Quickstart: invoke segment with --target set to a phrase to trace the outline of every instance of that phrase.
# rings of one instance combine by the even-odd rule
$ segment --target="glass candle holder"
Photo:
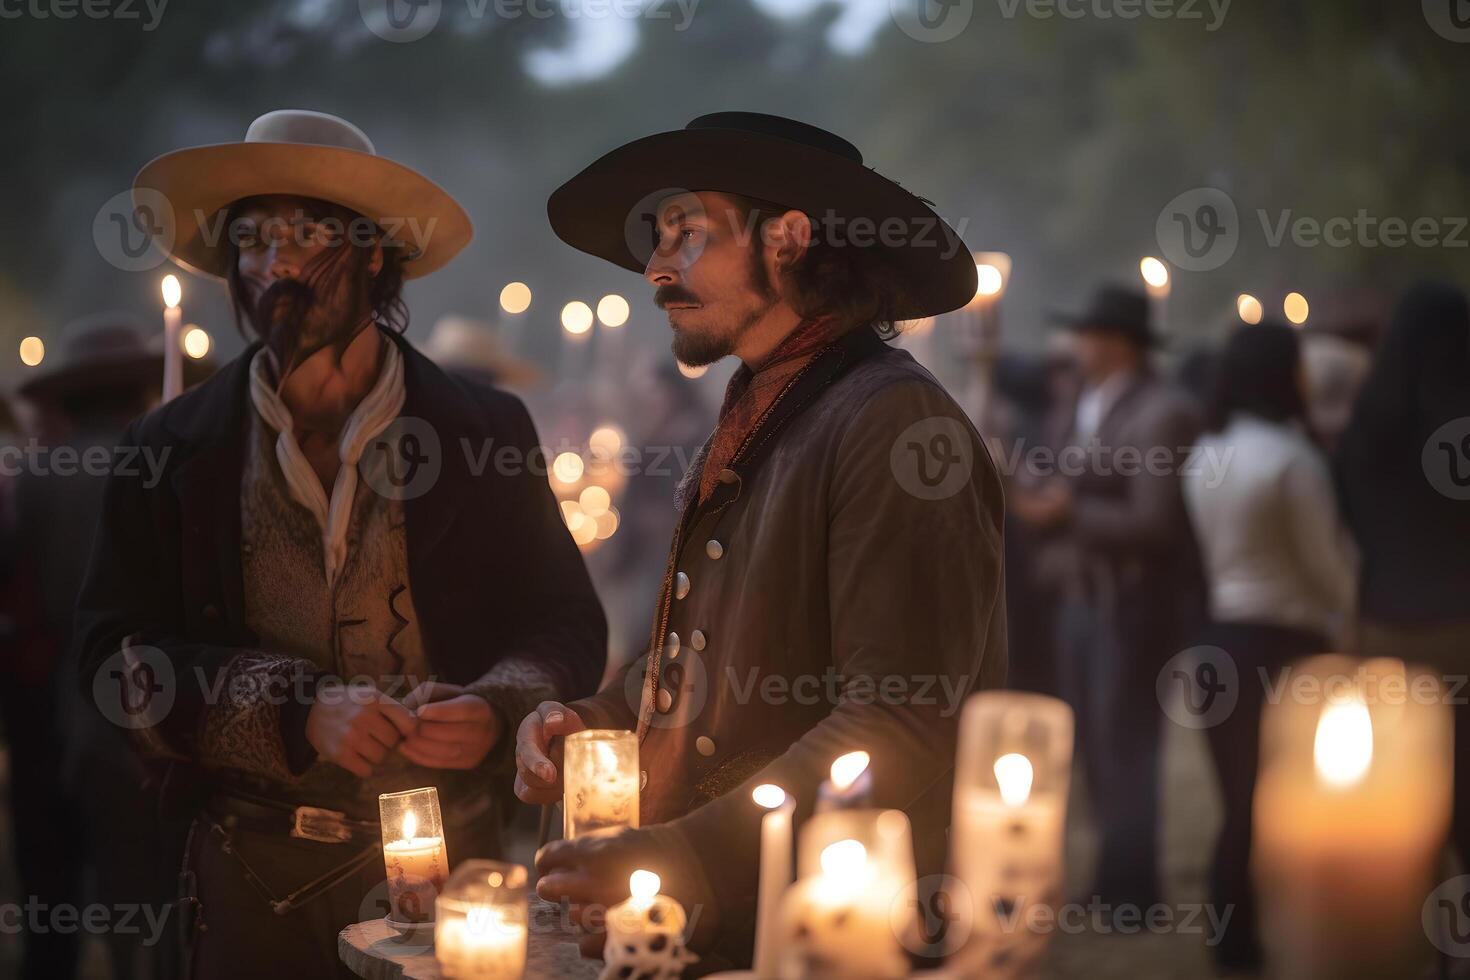
[[[380,795],[380,820],[390,905],[389,918],[399,923],[414,924],[433,921],[435,900],[446,883],[448,865],[437,788],[429,787]]]
[[[1419,975],[1428,955],[1424,932],[1436,914],[1458,923],[1457,907],[1432,895],[1440,853],[1450,825],[1454,721],[1438,675],[1391,659],[1362,660],[1326,655],[1297,663],[1281,674],[1263,714],[1260,767],[1255,796],[1252,865],[1259,895],[1262,942],[1279,975],[1312,980]]]
[[[629,731],[592,729],[566,736],[564,747],[564,837],[569,839],[639,827],[639,749],[636,733]]]
[[[798,976],[812,980],[844,978],[868,980],[907,977],[909,962],[906,950],[920,947],[915,862],[909,818],[899,810],[861,810],[832,810],[812,816],[801,829],[798,850],[799,881],[785,892],[779,930],[783,976]]]
[[[995,977],[1027,976],[1045,949],[1048,933],[1027,929],[1023,924],[1034,921],[1029,910],[1037,906],[1057,907],[1062,885],[1064,829],[1070,783],[1074,733],[1074,712],[1063,702],[1049,696],[1011,692],[984,692],[968,698],[962,715],[957,750],[953,819],[951,827],[951,862],[954,875],[968,890],[968,905],[975,917],[973,930],[956,930],[950,945],[952,963],[982,968]]]
[[[521,865],[479,859],[465,862],[452,873],[436,901],[435,931],[435,954],[442,976],[459,980],[520,980],[525,972],[528,936],[528,870]]]

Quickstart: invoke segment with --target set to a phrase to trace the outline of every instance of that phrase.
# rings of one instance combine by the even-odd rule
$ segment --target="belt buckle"
[[[346,813],[308,806],[297,806],[293,814],[293,825],[290,833],[291,837],[326,843],[344,843],[350,841],[353,836],[352,829],[346,824]]]

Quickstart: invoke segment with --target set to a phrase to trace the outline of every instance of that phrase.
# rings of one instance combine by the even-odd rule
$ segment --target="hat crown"
[[[319,145],[355,151],[376,156],[375,147],[363,131],[345,119],[318,111],[295,109],[282,109],[269,112],[255,119],[247,130],[244,142],[249,143],[285,143]]]
[[[863,162],[862,154],[854,144],[831,132],[795,119],[763,113],[740,111],[726,111],[699,116],[687,124],[686,130],[711,129],[727,129],[742,130],[785,139],[841,156],[859,164]]]
[[[147,353],[142,324],[130,314],[119,312],[105,312],[82,317],[64,324],[60,332],[60,360],[65,361],[130,357]]]

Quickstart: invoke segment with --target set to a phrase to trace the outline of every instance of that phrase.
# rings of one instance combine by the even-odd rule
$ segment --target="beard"
[[[348,345],[372,321],[365,303],[347,301],[362,295],[365,288],[360,275],[353,275],[353,265],[340,269],[341,262],[329,262],[323,268],[312,271],[305,280],[285,279],[276,281],[261,294],[247,312],[252,326],[274,356],[278,370],[278,384],[282,384],[295,368],[319,351],[330,348],[339,362]]]
[[[771,309],[779,299],[762,263],[759,250],[752,249],[744,287],[756,297],[747,308],[732,314],[725,321],[700,328],[672,326],[674,334],[671,346],[675,357],[689,367],[705,366],[734,353],[737,343],[747,330]],[[669,303],[683,302],[698,303],[699,299],[682,286],[670,284],[656,289],[655,302],[661,308]]]

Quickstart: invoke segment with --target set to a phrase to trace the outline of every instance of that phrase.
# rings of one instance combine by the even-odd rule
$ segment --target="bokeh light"
[[[211,349],[212,343],[210,336],[205,330],[195,325],[189,325],[184,331],[182,344],[184,352],[191,358],[198,360],[206,357]]]
[[[585,335],[593,326],[593,312],[587,304],[581,301],[571,301],[564,306],[561,315],[561,323],[566,332],[574,336]]]
[[[604,325],[608,327],[620,327],[626,323],[630,315],[630,307],[627,300],[616,294],[605,295],[599,302],[596,311],[597,319]]]
[[[529,308],[532,298],[532,292],[528,285],[519,281],[514,281],[507,284],[500,292],[499,302],[502,310],[510,314],[519,314],[524,312]]]
[[[1283,305],[1283,311],[1288,321],[1295,325],[1301,325],[1305,323],[1309,314],[1309,305],[1305,297],[1300,292],[1291,292],[1285,298]]]
[[[1236,309],[1241,320],[1247,324],[1259,324],[1263,316],[1263,308],[1261,302],[1254,296],[1242,293],[1238,297],[1236,303]]]
[[[38,336],[29,336],[20,341],[19,355],[23,364],[30,367],[38,366],[45,357],[45,347],[43,341]]]

